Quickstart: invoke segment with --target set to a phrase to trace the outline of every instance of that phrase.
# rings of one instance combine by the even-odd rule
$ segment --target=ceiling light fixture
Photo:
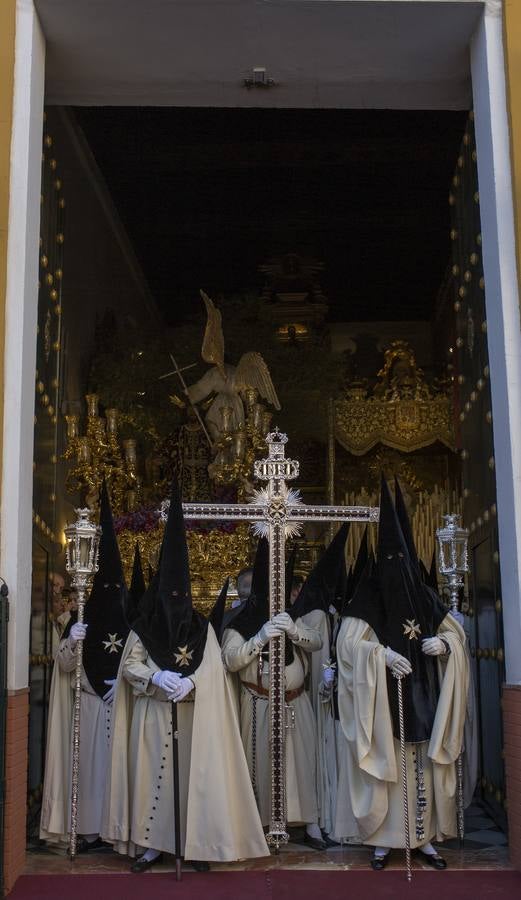
[[[267,76],[267,71],[265,67],[253,67],[251,76],[247,77],[243,79],[243,84],[247,89],[256,88],[267,88],[272,87],[276,84],[273,79]]]

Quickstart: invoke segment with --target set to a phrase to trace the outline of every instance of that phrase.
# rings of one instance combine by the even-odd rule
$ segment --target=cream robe
[[[325,833],[333,837],[338,781],[338,769],[336,727],[338,723],[335,721],[332,694],[332,690],[323,685],[318,694],[318,706],[316,711],[317,731],[317,783],[319,803],[319,824]]]
[[[50,842],[67,842],[70,831],[72,753],[72,722],[74,675],[76,656],[69,638],[60,642],[57,650],[51,684],[44,783],[40,829],[40,837]],[[110,752],[112,705],[103,701],[90,685],[84,670],[82,670],[81,685],[79,782],[78,791],[78,834],[98,834],[101,829],[106,781]]]
[[[253,703],[256,703],[256,754],[255,777],[257,801],[263,825],[269,825],[271,785],[269,758],[269,733],[268,698],[261,695],[254,701],[250,690],[244,687],[244,682],[257,685],[259,651],[255,646],[253,638],[247,641],[235,630],[228,628],[223,637],[223,660],[229,671],[239,673],[241,684],[240,711],[242,741],[250,770],[252,775],[253,723]],[[316,779],[316,726],[312,706],[308,695],[306,691],[288,704],[294,712],[295,727],[286,729],[286,791],[288,824],[318,822],[318,813]],[[294,661],[285,669],[285,683],[286,691],[296,690],[304,685],[309,666],[306,654],[298,651],[297,646],[308,652],[321,649],[321,639],[319,633],[306,626],[300,618],[296,623],[299,637],[294,646]],[[269,685],[268,666],[265,662],[261,681],[262,687],[267,690]]]
[[[349,833],[355,823],[363,843],[382,847],[401,848],[405,847],[399,742],[393,737],[391,715],[388,701],[385,650],[370,627],[363,620],[347,617],[341,627],[337,644],[337,657],[339,676],[339,706],[341,725],[347,740],[339,786],[335,834]],[[468,667],[463,629],[448,615],[437,630],[449,643],[451,654],[438,658],[440,681],[440,695],[430,742],[422,743],[427,806],[424,816],[425,837],[418,841],[415,830],[416,788],[414,761],[416,745],[406,744],[411,847],[415,847],[433,839],[440,841],[456,835],[456,778],[455,763],[462,745],[468,687]],[[349,793],[347,815],[340,802],[341,792],[347,789]]]
[[[321,691],[324,669],[330,661],[331,639],[329,616],[322,610],[314,610],[302,617],[302,621],[309,627],[317,631],[320,635],[322,642],[321,648],[311,654],[310,673],[310,696],[315,716],[317,733],[316,776],[318,809],[319,813],[318,824],[328,835],[332,830],[336,800],[337,778],[337,767],[335,737],[335,724],[330,693]]]
[[[190,676],[196,688],[178,707],[181,834],[182,853],[186,859],[222,862],[269,855],[257,810],[242,746],[232,693],[223,669],[218,642],[210,625],[205,649],[200,667]],[[171,705],[165,692],[150,682],[158,668],[135,633],[131,631],[124,651],[114,699],[114,729],[102,836],[114,844],[116,851],[134,856],[138,847],[174,852],[172,729]]]

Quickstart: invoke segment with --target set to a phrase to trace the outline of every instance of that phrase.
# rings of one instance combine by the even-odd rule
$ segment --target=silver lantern
[[[98,570],[98,559],[101,528],[90,520],[91,511],[87,508],[76,509],[77,520],[64,528],[66,540],[66,569],[71,577],[71,582],[77,593],[77,622],[83,623],[84,616],[85,596],[95,574]],[[76,645],[76,658],[74,692],[71,803],[71,821],[70,852],[71,858],[75,859],[77,844],[78,800],[80,729],[81,682],[83,660],[83,643],[80,639]]]
[[[436,530],[436,536],[438,543],[438,565],[440,574],[444,577],[449,593],[451,607],[453,611],[458,609],[459,592],[464,583],[464,576],[469,572],[468,559],[468,541],[469,531],[461,526],[461,516],[457,514],[447,514],[442,517],[445,521],[444,526]]]

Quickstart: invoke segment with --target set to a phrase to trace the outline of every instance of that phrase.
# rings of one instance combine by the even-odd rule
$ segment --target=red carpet
[[[351,897],[359,900],[438,900],[518,900],[521,896],[521,872],[501,870],[471,870],[439,872],[415,871],[411,885],[407,884],[404,873],[395,870],[379,873],[358,870],[329,872],[306,870],[293,871],[277,869],[266,872],[246,871],[208,874],[186,873],[181,884],[177,884],[173,874],[148,874],[139,876],[123,874],[105,875],[27,875],[20,878],[9,897],[13,900],[136,900],[171,900],[177,896],[183,900],[318,900],[347,900]]]

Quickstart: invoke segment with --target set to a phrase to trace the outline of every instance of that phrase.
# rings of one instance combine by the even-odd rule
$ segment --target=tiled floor
[[[506,837],[479,806],[471,806],[466,814],[466,836],[464,848],[460,850],[457,841],[450,841],[439,847],[451,869],[494,869],[511,868],[509,863]],[[343,870],[367,868],[370,852],[368,848],[351,846],[336,847],[320,853],[296,842],[299,834],[295,834],[295,839],[276,854],[264,859],[244,861],[232,864],[214,864],[211,869],[223,871],[278,868],[320,870]],[[72,864],[64,851],[49,850],[43,846],[28,851],[26,874],[90,873],[127,872],[129,868],[129,860],[108,850],[79,856]],[[404,852],[394,851],[388,868],[401,868],[404,864]],[[169,872],[174,868],[174,859],[168,856],[164,863],[155,867],[155,871]],[[414,854],[414,866],[429,868]]]

